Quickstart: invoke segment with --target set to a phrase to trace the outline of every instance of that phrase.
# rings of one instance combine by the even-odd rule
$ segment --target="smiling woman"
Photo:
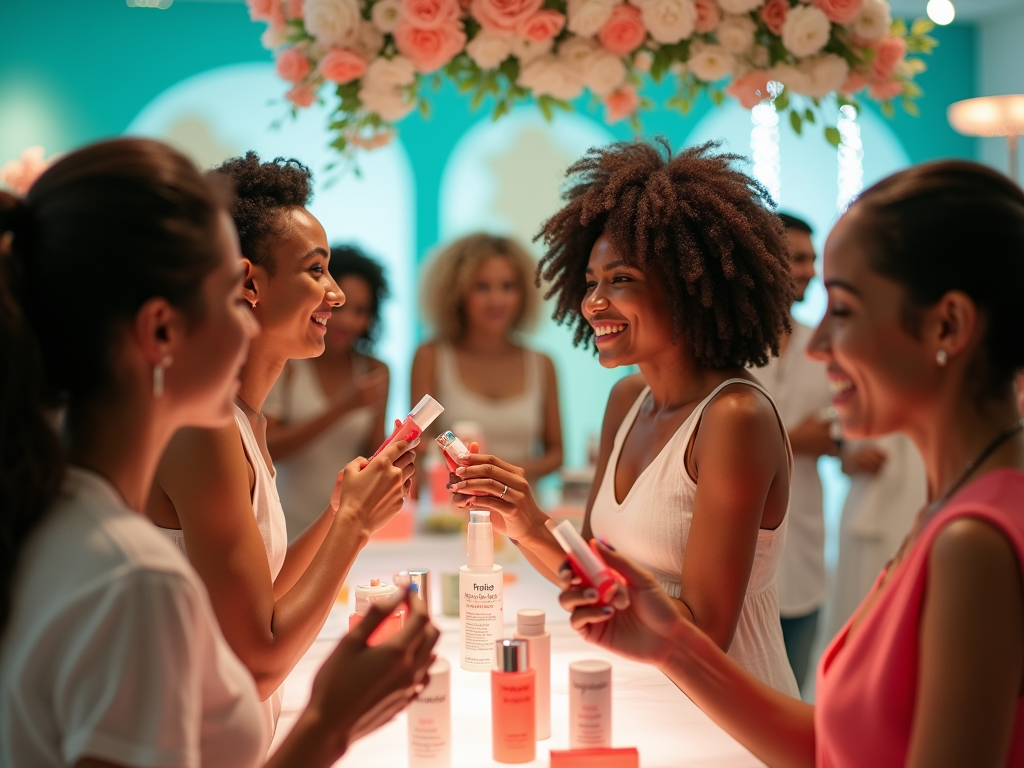
[[[311,174],[300,162],[281,158],[265,163],[251,151],[245,157],[228,160],[214,173],[231,181],[237,191],[232,213],[238,231],[244,272],[241,294],[261,328],[242,370],[232,425],[219,430],[182,429],[171,442],[159,467],[146,512],[187,555],[203,579],[228,643],[255,677],[268,727],[273,730],[280,707],[280,683],[317,636],[354,559],[371,534],[387,523],[399,509],[413,470],[414,448],[404,441],[388,448],[371,464],[356,459],[339,472],[335,491],[315,522],[289,546],[268,445],[262,405],[288,359],[316,357],[324,352],[327,321],[346,299],[328,269],[330,253],[324,228],[306,208],[311,196]]]
[[[663,589],[680,603],[681,611],[752,674],[777,689],[796,696],[796,684],[783,647],[774,577],[784,540],[791,467],[789,444],[772,400],[745,366],[766,364],[787,328],[792,289],[782,228],[761,185],[733,168],[734,156],[712,154],[713,144],[694,148],[673,157],[667,147],[632,141],[594,149],[569,169],[567,204],[541,228],[548,251],[541,263],[542,276],[552,283],[556,319],[575,325],[575,342],[594,340],[600,365],[610,368],[638,364],[642,374],[622,379],[612,391],[605,414],[595,482],[584,519],[584,536],[600,535],[654,571]],[[564,556],[516,467],[492,456],[478,456],[458,472],[457,504],[492,510],[492,520],[515,540],[535,565],[552,578]]]

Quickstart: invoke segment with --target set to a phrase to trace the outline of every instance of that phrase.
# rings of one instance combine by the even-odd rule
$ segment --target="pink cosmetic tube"
[[[587,543],[567,519],[550,529],[555,538],[566,553],[575,572],[587,585],[597,590],[601,604],[609,604],[617,586],[625,586],[621,576],[608,566],[603,560]]]
[[[596,748],[592,749],[562,750],[550,750],[550,768],[639,768],[639,757],[637,748]]]
[[[419,437],[428,426],[443,412],[444,408],[428,394],[424,396],[405,419],[383,443],[371,457],[371,461],[375,457],[391,443],[396,440],[403,441],[411,441]]]
[[[459,466],[465,466],[465,457],[469,455],[469,451],[465,444],[451,431],[446,431],[434,439],[441,450],[450,473],[454,473]]]

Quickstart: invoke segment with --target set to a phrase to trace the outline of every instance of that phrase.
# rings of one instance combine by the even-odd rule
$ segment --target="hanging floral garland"
[[[493,98],[495,119],[507,113],[517,102],[533,98],[548,119],[555,109],[571,110],[570,101],[587,91],[602,101],[609,124],[628,117],[637,127],[639,111],[654,104],[639,93],[646,77],[658,82],[670,77],[677,87],[665,106],[687,111],[703,91],[718,105],[730,96],[749,109],[768,97],[770,80],[785,86],[773,101],[779,113],[788,111],[790,124],[799,133],[807,122],[816,123],[825,97],[850,105],[863,91],[891,116],[897,103],[910,114],[918,114],[913,100],[922,93],[912,79],[926,67],[914,54],[929,54],[936,44],[928,20],[917,20],[909,29],[901,21],[893,22],[887,0],[490,0],[247,0],[251,18],[269,24],[261,40],[276,53],[277,73],[292,86],[285,95],[295,110],[313,105],[328,83],[338,98],[330,125],[335,149],[371,148],[388,142],[396,124],[416,108],[429,114],[428,86],[450,78],[475,107]],[[831,125],[825,127],[826,139],[838,146],[839,132]],[[790,92],[807,97],[798,107],[789,97]]]

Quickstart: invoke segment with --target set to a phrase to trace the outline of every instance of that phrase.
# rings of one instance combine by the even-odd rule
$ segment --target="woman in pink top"
[[[841,768],[899,766],[1024,766],[1024,586],[1024,432],[1014,393],[1014,371],[1024,367],[1024,192],[1002,175],[973,163],[950,161],[919,166],[897,173],[864,192],[831,232],[824,253],[824,276],[829,295],[828,310],[809,347],[809,353],[827,364],[837,410],[846,436],[862,439],[900,430],[914,440],[927,466],[929,500],[906,541],[855,614],[826,650],[818,670],[816,707],[767,688],[736,665],[667,598],[651,575],[599,543],[594,546],[629,582],[630,607],[621,610],[596,605],[596,595],[580,586],[568,587],[561,598],[577,630],[590,641],[630,657],[657,664],[706,713],[769,765]]]

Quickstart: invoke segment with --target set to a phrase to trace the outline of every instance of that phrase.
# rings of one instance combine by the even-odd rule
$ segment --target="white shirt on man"
[[[824,602],[826,591],[824,555],[823,489],[817,469],[817,457],[795,453],[790,495],[788,535],[777,573],[780,614],[786,618],[794,618],[810,614]],[[810,359],[804,354],[814,330],[791,318],[793,330],[785,351],[780,357],[772,359],[768,366],[752,371],[774,398],[786,430],[791,430],[806,419],[831,404],[831,396],[824,364]]]
[[[0,643],[0,766],[72,766],[86,756],[125,766],[149,766],[248,768],[264,761],[269,745],[253,678],[224,641],[203,583],[182,554],[146,518],[128,508],[108,481],[87,469],[69,467],[61,495],[32,535],[21,555],[14,584],[12,609]]]

